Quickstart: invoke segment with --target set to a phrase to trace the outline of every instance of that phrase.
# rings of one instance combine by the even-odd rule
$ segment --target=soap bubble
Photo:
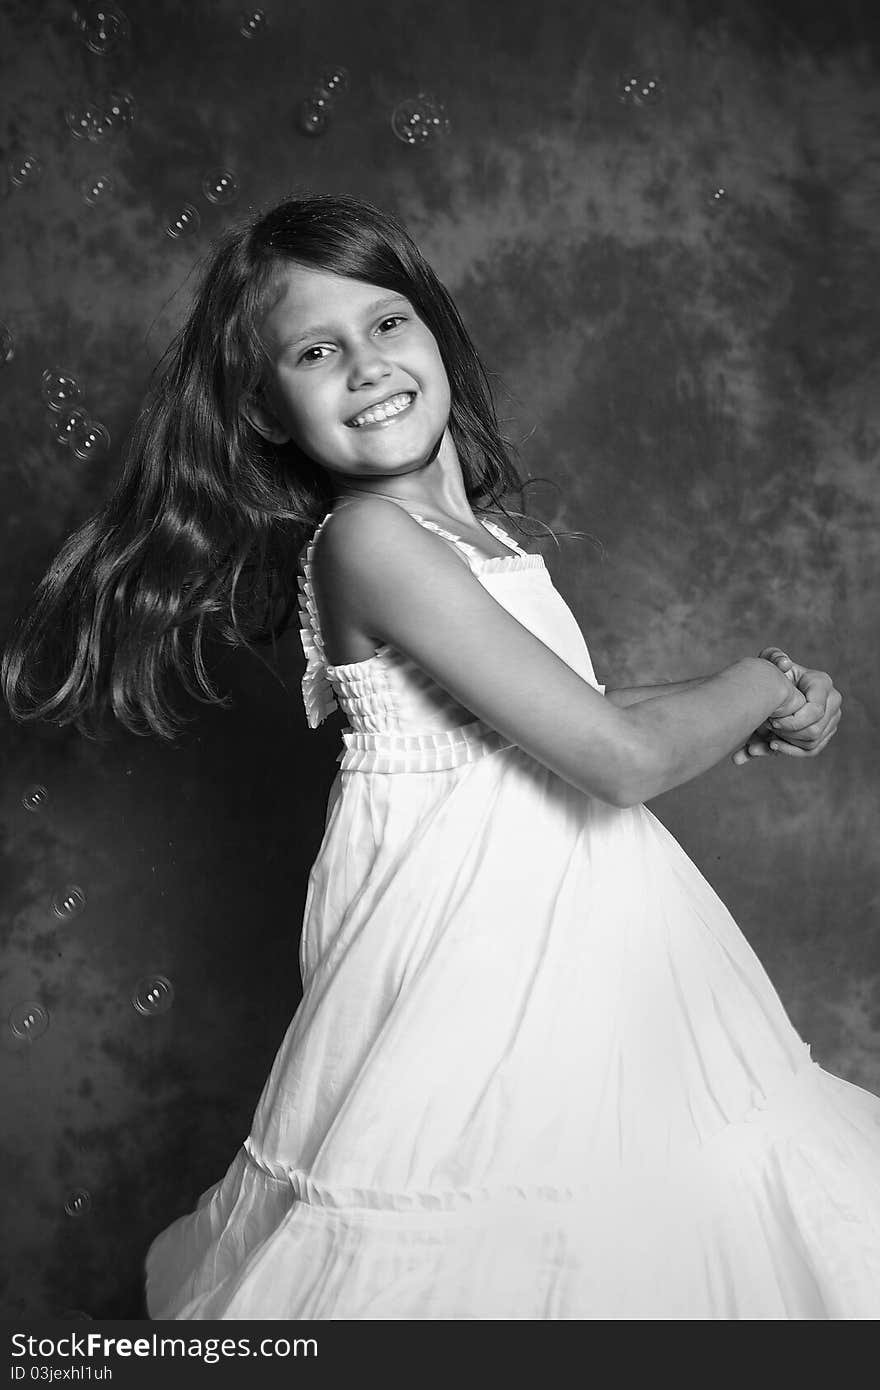
[[[129,22],[124,12],[117,5],[98,0],[97,2],[76,4],[72,16],[74,25],[80,37],[92,53],[103,56],[114,52],[128,41],[130,30]]]
[[[47,422],[48,427],[56,441],[64,445],[70,444],[74,432],[79,425],[87,419],[87,414],[85,410],[77,408],[70,410],[64,410],[59,414],[50,416]]]
[[[194,234],[199,229],[201,222],[200,214],[195,206],[189,203],[185,203],[167,215],[165,229],[166,234],[175,239]]]
[[[217,169],[206,174],[202,181],[202,190],[206,199],[213,204],[226,204],[231,202],[238,196],[239,188],[238,181],[234,173],[228,169]]]
[[[449,133],[450,125],[443,104],[427,93],[419,93],[416,97],[403,100],[395,107],[391,117],[391,124],[394,134],[404,143],[412,145],[427,145],[435,143],[441,137]]]
[[[112,176],[106,173],[99,173],[88,177],[82,180],[79,186],[82,199],[88,206],[93,207],[99,203],[108,201],[109,197],[113,192],[115,187]]]
[[[42,395],[45,402],[52,411],[60,411],[66,407],[74,404],[82,398],[82,389],[77,381],[63,369],[53,368],[42,372]]]
[[[7,365],[13,358],[15,351],[15,341],[13,333],[5,323],[0,322],[0,367]]]
[[[65,121],[73,136],[78,139],[86,139],[95,143],[104,139],[107,131],[104,121],[105,112],[97,101],[90,99],[84,103],[65,107]]]
[[[21,803],[26,810],[36,813],[44,806],[48,798],[48,792],[46,787],[41,784],[37,784],[28,788],[23,795],[21,799]]]
[[[105,133],[114,134],[131,126],[137,115],[137,106],[133,97],[129,92],[118,89],[112,89],[102,95],[97,103],[101,113],[101,124]]]
[[[71,434],[71,442],[74,453],[77,457],[84,460],[103,456],[109,448],[110,442],[110,435],[108,429],[101,422],[91,419],[86,419],[77,423]]]
[[[340,65],[327,70],[322,76],[316,88],[317,92],[332,98],[343,95],[349,88],[349,75],[346,69]]]
[[[268,21],[265,11],[260,8],[253,11],[243,11],[239,17],[239,33],[249,39],[264,32],[268,27]]]
[[[131,997],[135,1009],[144,1016],[151,1016],[164,1012],[171,1007],[174,995],[173,986],[166,976],[159,975],[151,975],[140,978]]]
[[[58,919],[65,921],[72,920],[80,915],[84,911],[86,904],[86,894],[80,886],[75,884],[70,884],[54,895],[51,906],[54,914]]]
[[[298,112],[296,124],[300,132],[309,136],[318,136],[325,132],[329,124],[329,108],[326,100],[312,96],[301,103]]]
[[[79,1188],[72,1191],[68,1196],[64,1204],[64,1209],[67,1214],[73,1217],[78,1217],[87,1213],[91,1207],[91,1197],[87,1190]]]
[[[13,1007],[8,1017],[9,1027],[16,1038],[30,1041],[43,1034],[49,1026],[49,1015],[47,1009],[37,1001],[23,1001]]]
[[[32,187],[40,181],[43,171],[42,162],[36,154],[31,152],[20,152],[11,157],[7,165],[8,176],[12,184],[17,187]]]
[[[618,78],[618,99],[625,104],[640,106],[654,105],[662,99],[662,86],[655,74],[640,75],[629,68]]]

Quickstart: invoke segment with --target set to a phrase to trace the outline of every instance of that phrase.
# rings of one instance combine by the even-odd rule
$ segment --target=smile
[[[373,425],[382,425],[386,424],[410,408],[415,399],[415,392],[404,392],[393,395],[364,411],[346,422],[350,428],[361,428]]]

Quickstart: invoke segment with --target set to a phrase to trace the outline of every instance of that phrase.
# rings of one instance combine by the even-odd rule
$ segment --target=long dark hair
[[[297,602],[297,568],[301,547],[335,500],[332,478],[292,442],[279,446],[267,442],[249,421],[244,407],[264,391],[266,360],[258,325],[293,262],[397,291],[407,297],[438,343],[451,388],[450,431],[459,456],[467,496],[477,510],[505,510],[503,498],[526,487],[502,437],[487,375],[450,296],[397,219],[350,196],[309,195],[286,200],[231,227],[218,239],[204,266],[188,316],[153,370],[145,402],[127,438],[119,479],[104,506],[68,537],[16,625],[0,666],[3,692],[13,718],[72,724],[86,737],[97,739],[107,710],[129,731],[173,740],[184,720],[168,701],[167,676],[174,673],[194,698],[221,705],[229,703],[210,683],[203,644],[208,631],[229,645],[248,647],[274,641],[288,627]],[[40,694],[35,673],[41,646],[49,649],[56,673]]]

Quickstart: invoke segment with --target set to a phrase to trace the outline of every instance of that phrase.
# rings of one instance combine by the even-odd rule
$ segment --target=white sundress
[[[761,964],[720,899],[668,831],[644,805],[617,809],[580,792],[478,719],[461,723],[461,708],[410,659],[387,644],[367,661],[327,665],[311,580],[311,556],[322,522],[304,551],[300,574],[304,698],[310,727],[340,705],[348,721],[319,851],[308,880],[300,953],[303,993],[258,1101],[250,1129],[224,1176],[153,1240],[145,1259],[147,1311],[152,1319],[874,1319],[880,1317],[880,1099],[813,1063]],[[499,526],[483,523],[512,553],[488,560],[458,536],[409,512],[459,551],[495,600],[600,692],[583,635],[539,556],[524,553]]]

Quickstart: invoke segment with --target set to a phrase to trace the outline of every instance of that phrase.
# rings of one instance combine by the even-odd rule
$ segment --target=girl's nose
[[[381,380],[390,374],[392,368],[374,342],[365,342],[353,352],[350,365],[348,385],[353,390],[363,385],[369,385]]]

